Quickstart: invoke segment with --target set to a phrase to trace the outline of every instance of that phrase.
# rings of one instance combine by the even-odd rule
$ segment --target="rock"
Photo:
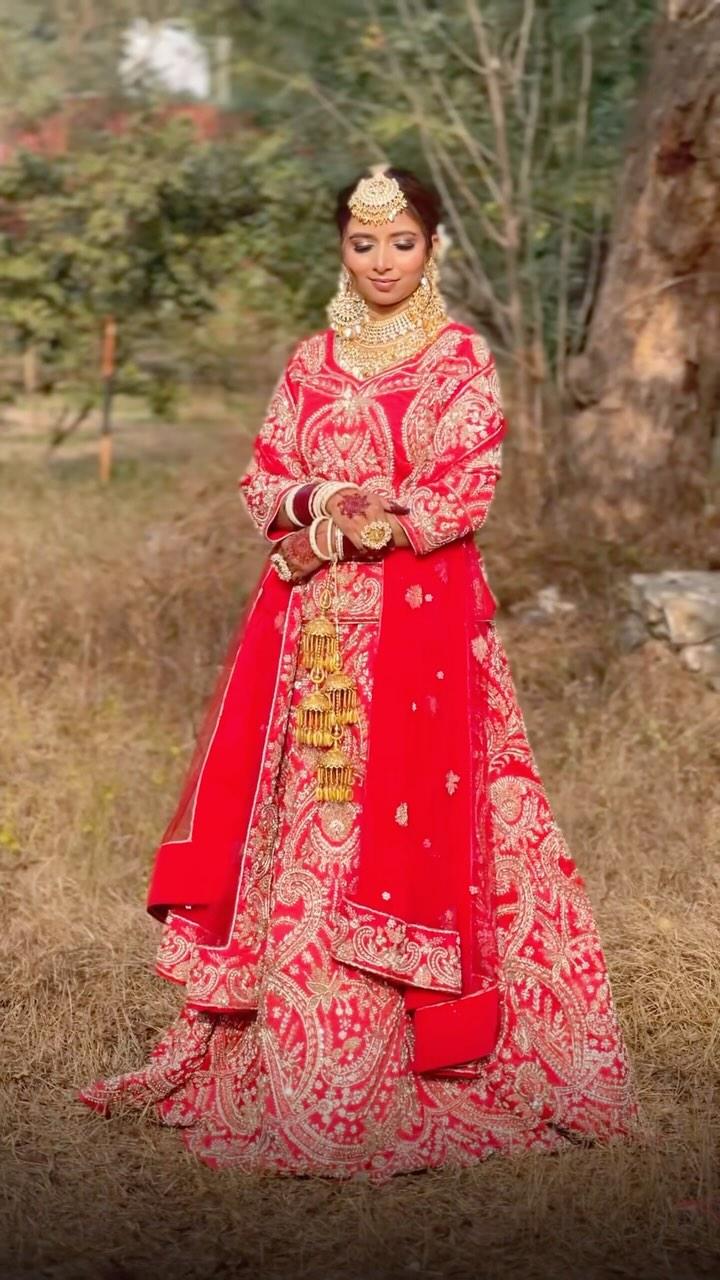
[[[649,637],[649,632],[641,616],[634,612],[625,612],[620,620],[617,635],[618,645],[622,653],[629,653],[646,643]]]
[[[554,583],[540,589],[532,599],[517,602],[508,607],[508,613],[524,622],[541,623],[547,622],[558,616],[576,612],[577,604],[561,598],[558,588]]]
[[[628,596],[629,612],[620,620],[619,645],[626,649],[637,647],[641,635],[665,641],[679,654],[681,662],[687,669],[704,676],[714,688],[720,689],[720,572],[706,571],[668,571],[654,574],[633,574],[629,581]]]

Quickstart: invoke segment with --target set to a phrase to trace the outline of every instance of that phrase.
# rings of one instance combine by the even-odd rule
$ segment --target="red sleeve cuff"
[[[422,548],[419,544],[418,533],[411,520],[407,516],[395,514],[395,518],[404,530],[408,538],[412,551],[417,555],[422,554]]]

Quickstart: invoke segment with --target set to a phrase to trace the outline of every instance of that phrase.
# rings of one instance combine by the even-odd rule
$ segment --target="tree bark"
[[[706,485],[715,436],[720,426],[720,1],[666,0],[653,34],[649,68],[638,105],[621,179],[610,249],[583,353],[570,364],[569,388],[577,410],[568,423],[568,469],[571,488],[608,534],[643,524],[672,505],[697,505]]]

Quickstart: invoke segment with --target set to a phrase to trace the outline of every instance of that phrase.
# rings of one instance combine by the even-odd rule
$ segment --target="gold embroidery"
[[[418,608],[422,605],[423,597],[422,587],[418,584],[409,586],[405,593],[405,599],[411,608]]]
[[[471,644],[472,653],[478,662],[482,663],[485,659],[487,651],[487,641],[484,635],[480,634],[472,639]]]
[[[338,912],[332,946],[334,956],[345,963],[380,972],[399,981],[410,982],[414,985],[449,992],[458,992],[461,988],[460,953],[459,937],[454,929],[435,929],[414,924],[407,924],[381,912],[361,907],[345,897]]]
[[[486,627],[489,711],[486,729],[497,858],[493,873],[504,1019],[495,1053],[476,1065],[476,1079],[435,1079],[411,1074],[412,1033],[400,984],[408,980],[456,990],[460,974],[455,932],[402,929],[394,916],[354,909],[350,894],[357,866],[360,808],[339,828],[314,805],[310,749],[291,748],[271,763],[282,817],[278,841],[257,851],[253,880],[266,905],[265,962],[257,967],[257,1017],[235,1009],[231,990],[223,1016],[186,1006],[154,1046],[150,1060],[139,1069],[92,1083],[82,1095],[101,1110],[124,1104],[143,1109],[151,1106],[161,1123],[178,1126],[188,1149],[208,1163],[250,1173],[258,1170],[331,1174],[340,1178],[363,1170],[379,1182],[400,1171],[453,1161],[468,1166],[493,1152],[551,1148],[564,1142],[546,1120],[595,1137],[625,1132],[634,1124],[634,1097],[599,940],[587,898],[539,782],[503,650],[492,626]],[[377,623],[348,627],[347,653],[368,711],[372,694],[371,675]],[[165,925],[167,954],[188,958],[195,926],[171,920]],[[236,918],[237,939],[247,939],[245,910]],[[413,1116],[412,1137],[399,1144],[397,1135]],[[292,699],[297,702],[305,687],[301,679],[293,686]]]

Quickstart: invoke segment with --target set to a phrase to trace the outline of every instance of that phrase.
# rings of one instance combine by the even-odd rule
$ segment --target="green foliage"
[[[12,164],[0,170],[0,295],[5,330],[18,348],[33,344],[46,364],[63,370],[83,368],[91,381],[96,377],[98,340],[104,318],[112,315],[118,324],[120,373],[139,342],[179,319],[196,322],[213,307],[214,291],[225,274],[228,257],[234,253],[233,228],[252,209],[254,196],[234,153],[224,146],[199,145],[183,121],[161,126],[153,115],[143,114],[120,136],[95,132],[70,154],[51,160],[20,152]]]
[[[66,159],[49,162],[25,156],[0,174],[1,225],[0,276],[4,331],[19,347],[32,340],[57,367],[95,364],[99,319],[111,309],[121,320],[122,358],[171,323],[197,327],[221,294],[234,290],[238,307],[288,335],[323,325],[337,270],[337,239],[333,224],[334,192],[371,163],[383,159],[420,170],[440,183],[446,198],[446,222],[454,243],[444,276],[450,300],[483,324],[499,347],[540,350],[561,383],[564,358],[581,344],[611,211],[621,143],[641,68],[655,0],[633,0],[611,7],[599,0],[337,0],[330,8],[325,0],[204,0],[204,4],[156,0],[145,15],[152,20],[185,17],[210,44],[216,36],[232,37],[232,82],[238,134],[232,143],[201,146],[177,127],[162,127],[151,113],[136,122],[129,136],[89,138]],[[0,71],[0,100],[20,118],[37,118],[72,94],[115,94],[121,31],[138,12],[132,0],[27,1],[23,6],[0,0],[0,31],[7,53]],[[494,68],[503,116],[504,144],[491,100],[487,58]],[[508,322],[518,294],[521,329]],[[487,50],[478,39],[477,13],[484,23]],[[518,241],[513,256],[507,249],[508,233]]]

